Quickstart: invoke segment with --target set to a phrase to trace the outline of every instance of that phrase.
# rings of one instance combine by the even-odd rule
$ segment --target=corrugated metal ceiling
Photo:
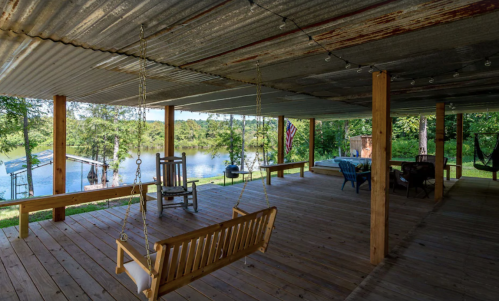
[[[300,118],[315,117],[337,119],[370,116],[371,79],[366,67],[358,74],[355,69],[345,70],[342,60],[324,61],[326,53],[317,46],[309,47],[307,38],[289,23],[284,30],[278,30],[281,19],[258,8],[251,14],[247,0],[205,1],[184,0],[168,1],[151,0],[147,1],[117,0],[112,1],[0,0],[3,11],[0,20],[0,93],[4,94],[48,99],[57,94],[67,96],[72,101],[135,105],[138,89],[138,27],[144,24],[148,41],[148,102],[153,106],[176,105],[178,109],[218,113],[255,114],[255,61],[259,60],[262,68],[264,87],[262,113],[269,116],[283,115]],[[499,109],[499,70],[499,1],[460,0],[408,1],[381,0],[327,1],[257,1],[263,6],[293,19],[311,35],[329,49],[354,63],[373,64],[396,75],[402,81],[392,83],[392,114],[399,115],[433,112],[436,102],[453,102],[459,112]],[[428,84],[426,77],[466,66],[458,79],[448,74],[436,76],[434,85]],[[492,67],[485,67],[482,62],[471,63],[494,53]],[[407,80],[421,77],[413,87]]]

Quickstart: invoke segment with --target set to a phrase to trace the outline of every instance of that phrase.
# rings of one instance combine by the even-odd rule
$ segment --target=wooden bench
[[[0,203],[0,208],[10,206],[19,205],[19,237],[24,238],[28,237],[29,231],[29,213],[31,212],[62,207],[109,199],[114,198],[130,196],[132,185],[125,185],[127,186],[112,187],[82,192],[78,192],[54,195],[50,196],[36,197],[18,200],[13,200]],[[153,182],[149,182],[147,183],[143,183],[143,194],[145,199],[147,200],[147,186],[149,185],[156,184]],[[132,194],[139,194],[138,185]]]
[[[296,162],[286,163],[271,165],[264,165],[259,167],[266,170],[267,177],[266,175],[267,183],[267,185],[271,185],[271,173],[275,171],[282,171],[291,169],[296,168],[300,168],[300,177],[304,177],[304,170],[305,164],[309,162],[307,161],[299,161],[301,162]]]
[[[268,246],[277,213],[276,206],[253,213],[248,213],[233,207],[233,219],[184,234],[156,242],[154,247],[157,254],[153,254],[155,258],[150,271],[147,259],[128,242],[117,240],[117,253],[118,257],[116,270],[117,274],[126,272],[134,282],[150,275],[150,287],[146,288],[143,292],[149,300],[156,300],[161,296],[169,293],[246,256],[257,251],[265,252]],[[125,253],[129,255],[133,260],[127,263],[123,262]],[[131,270],[127,270],[127,265]]]

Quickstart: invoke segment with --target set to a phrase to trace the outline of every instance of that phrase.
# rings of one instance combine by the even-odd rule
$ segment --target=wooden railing
[[[74,205],[86,203],[127,196],[139,194],[140,192],[138,187],[135,187],[134,191],[132,191],[132,185],[125,185],[127,186],[114,187],[82,192],[68,193],[49,196],[29,198],[25,199],[8,201],[0,203],[0,208],[10,206],[19,205],[19,236],[23,238],[27,237],[29,233],[29,213],[31,212]],[[144,199],[148,200],[146,196],[148,189],[148,185],[152,185],[155,183],[153,182],[142,183],[143,187],[142,192]],[[141,207],[141,210],[146,209]]]

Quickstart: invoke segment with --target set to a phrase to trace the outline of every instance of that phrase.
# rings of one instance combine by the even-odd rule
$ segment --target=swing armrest
[[[117,239],[116,241],[117,245],[118,258],[116,272],[121,273],[125,271],[124,264],[124,252],[126,252],[132,259],[134,261],[145,271],[149,273],[148,263],[147,262],[147,258],[143,256],[130,244],[128,242]],[[152,266],[151,272],[152,278],[157,278],[158,274]]]
[[[187,183],[195,183],[200,181],[198,180],[190,180],[192,181],[187,181]]]
[[[245,216],[249,214],[249,213],[241,209],[233,207],[233,217],[234,218],[238,217],[237,216],[237,214],[242,215],[240,216]],[[235,214],[236,212],[236,215],[234,215]]]

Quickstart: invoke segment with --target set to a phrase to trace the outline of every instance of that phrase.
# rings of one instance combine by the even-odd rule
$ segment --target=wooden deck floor
[[[499,300],[499,183],[488,179],[462,178],[452,189],[439,209],[427,216],[414,233],[373,272],[347,300],[351,301],[360,300]]]
[[[343,300],[356,288],[373,269],[369,262],[370,193],[364,187],[358,196],[351,187],[340,190],[342,178],[312,174],[307,172],[304,179],[292,174],[282,179],[275,178],[268,188],[271,204],[278,207],[276,226],[267,254],[256,253],[241,261],[234,263],[166,296],[168,300]],[[126,207],[115,207],[110,209],[70,216],[63,222],[42,221],[30,224],[30,236],[26,239],[18,239],[17,227],[0,229],[0,300],[129,300],[146,299],[137,294],[133,282],[124,275],[115,275],[116,251],[115,239],[120,230]],[[241,189],[242,184],[199,191],[200,212],[192,215],[180,209],[167,210],[163,218],[157,218],[154,202],[149,203],[148,218],[150,241],[154,241],[183,233],[228,219]],[[402,192],[400,196],[392,195],[390,203],[390,244],[395,247],[408,234],[433,207],[433,199],[406,198]],[[249,183],[240,207],[250,211],[266,207],[260,181]],[[134,204],[128,231],[131,243],[140,250],[144,247],[138,206]],[[464,220],[452,227],[457,229],[479,221]],[[496,229],[480,228],[487,235],[497,234]],[[481,253],[474,239],[470,252]],[[445,231],[451,231],[436,221],[433,231],[438,231],[439,226]],[[491,248],[494,244],[490,242],[482,248]],[[443,217],[453,220],[453,216]]]

